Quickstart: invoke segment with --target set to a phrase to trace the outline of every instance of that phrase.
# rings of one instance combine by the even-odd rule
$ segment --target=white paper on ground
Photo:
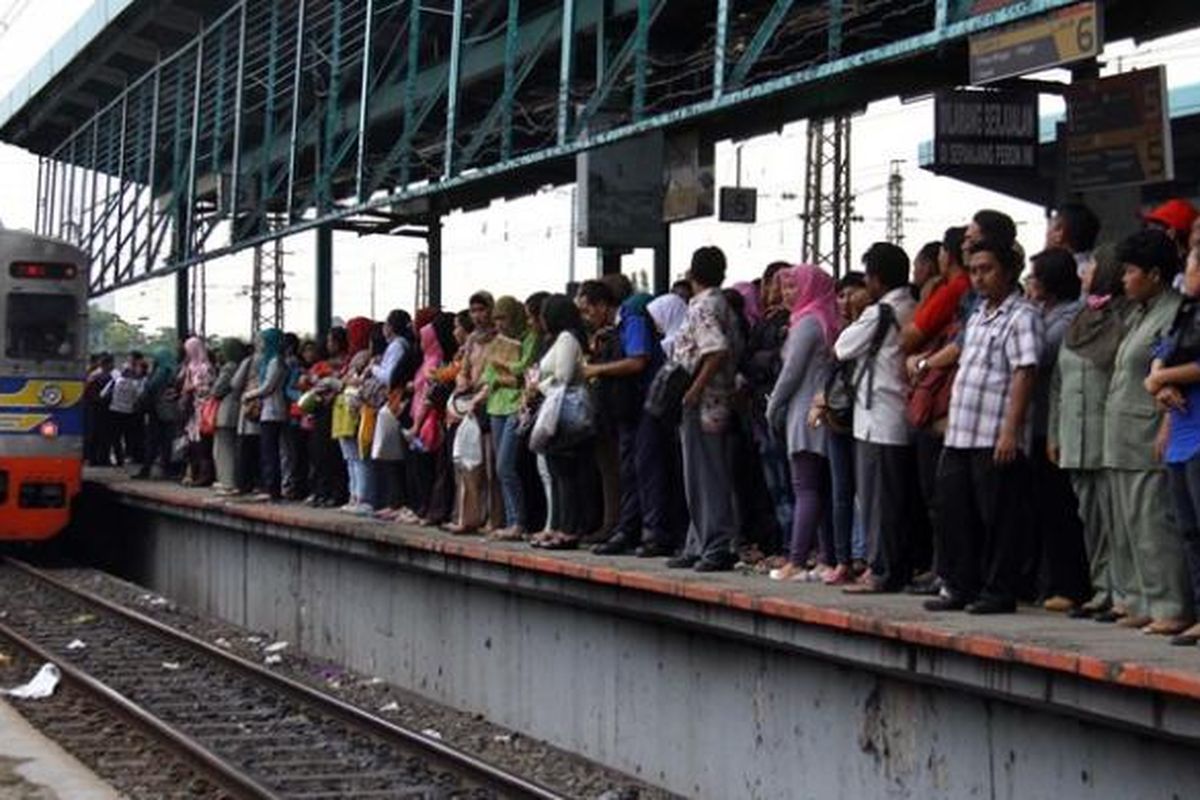
[[[87,647],[86,643],[79,639],[75,639],[66,645],[65,649],[72,651],[81,650]]]
[[[0,689],[0,694],[19,699],[43,699],[51,696],[61,680],[61,673],[58,667],[52,663],[45,663],[28,683],[11,689]]]
[[[278,653],[288,648],[289,644],[287,641],[280,641],[269,645],[264,648],[264,652],[269,653]]]

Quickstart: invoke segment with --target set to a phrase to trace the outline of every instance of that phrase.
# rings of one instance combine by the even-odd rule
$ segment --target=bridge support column
[[[622,260],[624,253],[623,249],[607,247],[605,248],[600,248],[598,252],[598,259],[599,275],[620,274],[622,267]]]
[[[428,303],[429,307],[440,308],[442,301],[442,223],[439,215],[435,214],[430,216],[427,227],[427,240],[428,262],[427,289]]]
[[[662,244],[654,249],[653,283],[652,290],[655,295],[664,294],[670,290],[671,278],[670,268],[671,254],[671,228],[669,224],[663,225]]]
[[[333,309],[333,230],[331,226],[325,225],[317,228],[316,257],[315,271],[316,275],[316,309],[315,328],[318,336],[322,341],[332,326]]]
[[[175,323],[176,337],[181,341],[185,340],[191,331],[190,304],[189,268],[183,268],[175,272],[176,291],[175,296]]]

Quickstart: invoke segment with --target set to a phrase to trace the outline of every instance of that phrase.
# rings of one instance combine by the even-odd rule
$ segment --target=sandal
[[[571,550],[579,548],[581,537],[564,534],[560,533],[554,538],[541,545],[542,549],[553,550]]]
[[[453,535],[473,535],[478,532],[476,528],[466,527],[456,523],[449,523],[442,526],[442,530]]]
[[[524,529],[519,526],[514,526],[509,528],[498,529],[489,534],[487,537],[489,541],[502,542],[511,542],[524,540],[526,534]]]

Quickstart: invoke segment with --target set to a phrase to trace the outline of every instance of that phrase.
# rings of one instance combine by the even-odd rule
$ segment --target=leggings
[[[794,500],[789,560],[793,564],[803,564],[811,552],[817,527],[822,517],[822,477],[826,468],[825,457],[809,452],[791,453],[790,468]]]

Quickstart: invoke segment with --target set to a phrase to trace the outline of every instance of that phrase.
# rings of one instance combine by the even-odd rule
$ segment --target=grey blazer
[[[789,454],[808,452],[827,456],[827,433],[824,427],[812,428],[808,425],[807,418],[815,395],[824,391],[830,364],[830,351],[818,324],[813,318],[803,319],[789,331],[781,351],[782,369],[768,401],[767,420],[772,429],[786,434],[786,441]]]
[[[245,374],[242,374],[242,385],[236,385],[235,380],[239,371],[239,363],[225,363],[221,368],[211,393],[221,400],[217,416],[217,428],[236,429],[238,421],[242,393],[244,388]]]

